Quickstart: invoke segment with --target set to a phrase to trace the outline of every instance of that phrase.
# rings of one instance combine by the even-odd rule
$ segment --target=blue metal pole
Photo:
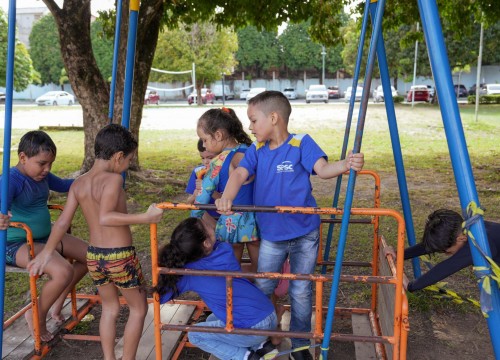
[[[128,129],[130,126],[130,122],[131,102],[133,86],[134,68],[136,45],[136,40],[140,0],[130,0],[129,27],[127,45],[127,54],[126,61],[125,80],[124,95],[122,117],[122,125]]]
[[[120,35],[121,22],[122,14],[122,0],[117,0],[116,19],[115,29],[114,48],[113,56],[112,73],[112,77],[111,81],[109,110],[108,117],[111,123],[113,119],[114,113],[115,92],[116,86],[116,80],[118,60],[119,49]]]
[[[409,245],[412,246],[416,244],[416,240],[413,219],[408,190],[402,153],[392,95],[391,86],[384,41],[382,30],[380,36],[377,42],[377,51],[378,61],[382,84],[384,95],[384,99],[388,121],[398,182],[403,211],[406,227],[406,231]],[[421,271],[419,258],[417,257],[412,259],[414,277],[417,278],[421,276]],[[375,16],[378,3],[371,3],[370,8],[370,13],[373,20]]]
[[[5,111],[4,134],[3,157],[3,170],[1,186],[1,197],[0,212],[5,215],[8,214],[8,203],[7,203],[9,187],[9,180],[11,137],[12,111],[13,86],[14,80],[15,38],[16,14],[16,0],[10,0],[8,14],[8,36],[6,80],[6,94]],[[2,315],[2,325],[4,320],[5,275],[5,258],[7,234],[7,230],[1,230],[0,233],[0,289],[0,311]],[[0,330],[0,346],[3,355],[3,325]]]
[[[477,190],[475,184],[457,102],[454,90],[447,53],[443,37],[437,5],[435,0],[418,0],[419,9],[422,22],[438,96],[453,169],[462,209],[465,209],[470,202],[474,201],[479,205]],[[500,359],[500,292],[497,284],[493,281],[491,285],[491,310],[487,311],[488,316],[487,320],[492,344],[496,359]],[[490,250],[482,216],[480,220],[471,226],[471,231],[481,249],[486,255],[491,256]],[[491,267],[469,240],[474,266],[488,269],[480,273],[488,276],[492,274]],[[485,278],[480,278],[479,283],[481,287]],[[480,275],[477,271],[475,275]]]
[[[365,9],[364,13],[360,38],[358,45],[358,50],[352,86],[354,91],[351,95],[343,143],[340,160],[345,159],[347,151],[348,143],[352,120],[355,96],[355,92],[358,83],[365,40],[368,20],[368,15],[369,3],[368,0],[365,4]],[[332,222],[329,226],[323,257],[324,261],[328,261],[329,257],[334,226]],[[338,205],[339,198],[342,181],[342,174],[337,177],[332,207],[336,208]],[[321,271],[322,275],[326,273],[326,265],[323,265]],[[332,220],[336,215],[331,215]]]
[[[347,236],[351,209],[353,199],[356,176],[356,172],[351,169],[347,187],[344,211],[342,218],[339,241],[338,245],[328,309],[325,325],[324,336],[321,349],[322,359],[327,360],[329,344],[333,325],[336,302],[340,280],[344,252]],[[359,114],[353,153],[359,153],[361,149],[362,138],[363,134],[369,95],[375,59],[377,42],[381,31],[383,14],[385,6],[385,0],[381,0],[376,13],[371,40],[364,85]],[[375,0],[366,0],[369,2]]]

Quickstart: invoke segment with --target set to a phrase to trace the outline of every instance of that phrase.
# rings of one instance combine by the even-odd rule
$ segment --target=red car
[[[211,90],[206,88],[202,88],[201,91],[202,103],[205,104],[209,103],[214,104],[215,96],[215,95]],[[197,93],[195,89],[188,97],[188,104],[190,105],[197,102]]]
[[[159,101],[160,97],[159,95],[156,91],[152,90],[146,90],[144,101],[145,105],[154,104],[159,105]]]
[[[426,85],[414,85],[416,86],[412,86],[410,90],[407,94],[407,102],[412,102],[413,95],[413,91],[415,92],[414,101],[423,101],[428,102],[431,100],[429,91]]]
[[[338,86],[332,86],[328,87],[328,98],[331,99],[339,99],[341,96],[340,90]]]

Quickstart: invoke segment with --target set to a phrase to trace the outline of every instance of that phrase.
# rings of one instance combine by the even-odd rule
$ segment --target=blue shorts
[[[16,255],[21,246],[22,246],[28,243],[25,241],[20,241],[16,242],[7,242],[6,245],[6,252],[5,256],[7,265],[16,266],[17,266],[16,261]],[[48,238],[42,238],[40,239],[34,239],[35,244],[36,243],[40,243],[44,244],[47,242]]]

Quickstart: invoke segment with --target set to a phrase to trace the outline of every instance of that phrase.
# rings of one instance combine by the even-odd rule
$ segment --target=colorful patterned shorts
[[[96,286],[102,286],[112,282],[119,288],[126,289],[140,287],[144,282],[141,266],[139,261],[136,255],[135,248],[132,246],[117,248],[101,248],[89,246],[87,253],[87,264],[90,276]]]

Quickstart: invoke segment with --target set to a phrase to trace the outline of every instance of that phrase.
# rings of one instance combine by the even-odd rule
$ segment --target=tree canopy
[[[27,88],[29,84],[31,84],[34,73],[31,59],[25,46],[16,39],[15,51],[14,56],[15,60],[14,73],[14,89],[17,91],[21,91]],[[0,86],[6,86],[7,51],[7,39],[8,27],[6,15],[1,8],[0,11]]]

